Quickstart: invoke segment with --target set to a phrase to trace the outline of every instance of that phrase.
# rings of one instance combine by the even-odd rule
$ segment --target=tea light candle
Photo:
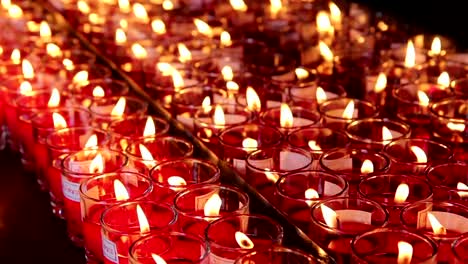
[[[268,249],[262,250],[254,251],[238,258],[234,263],[237,264],[252,262],[257,263],[273,264],[274,263],[286,264],[291,261],[298,264],[302,264],[319,263],[314,256],[311,255],[296,249],[291,249],[279,246],[274,246]]]
[[[147,110],[148,103],[141,100],[137,98],[125,96],[121,96],[119,97],[114,97],[104,98],[98,99],[93,101],[89,107],[94,119],[94,123],[98,127],[105,129],[109,128],[110,123],[114,121],[122,118],[126,118],[134,116],[141,116],[145,114]]]
[[[287,134],[296,129],[300,128],[309,127],[317,124],[320,120],[320,116],[315,112],[309,111],[301,107],[289,107],[287,103],[282,103],[280,108],[274,108],[266,110],[260,114],[260,122],[265,125],[279,128],[283,133]]]
[[[322,124],[327,127],[334,129],[344,129],[346,125],[352,122],[352,121],[367,118],[374,117],[378,115],[378,109],[373,105],[369,102],[348,98],[334,98],[326,101],[319,106],[319,111],[322,117]]]
[[[468,205],[468,176],[466,172],[468,168],[468,164],[464,163],[447,163],[434,166],[428,169],[426,176],[429,182],[432,186],[434,191],[434,199],[438,201],[451,201],[459,203]]]
[[[314,85],[298,87],[291,87],[289,90],[289,94],[291,98],[295,105],[301,106],[307,109],[318,110],[319,106],[326,101],[330,99],[341,97],[346,97],[346,93],[345,89],[341,86],[333,83],[325,82],[319,82],[318,84]]]

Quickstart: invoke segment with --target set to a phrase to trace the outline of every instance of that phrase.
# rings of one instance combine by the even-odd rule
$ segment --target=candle
[[[441,164],[433,166],[427,170],[426,176],[429,182],[432,186],[434,191],[434,199],[440,201],[451,201],[463,204],[468,204],[468,176],[466,172],[468,168],[468,164],[464,163],[456,163],[448,162],[450,163]]]
[[[347,98],[334,98],[336,99],[331,99],[324,102],[319,106],[319,111],[322,117],[321,123],[325,126],[334,129],[344,129],[346,126],[348,124],[355,120],[374,117],[378,115],[378,110],[375,106],[368,102],[355,99]]]
[[[118,119],[144,115],[147,110],[148,103],[136,98],[125,96],[118,97],[105,98],[94,100],[91,104],[89,108],[93,116],[94,123],[98,127],[103,129],[107,129],[110,123]]]
[[[247,263],[251,262],[256,263],[272,264],[274,263],[285,264],[290,263],[290,261],[294,261],[294,263],[300,264],[304,264],[319,263],[314,256],[296,249],[291,249],[279,246],[274,246],[268,249],[254,251],[239,258],[233,263],[238,264]]]
[[[129,88],[127,84],[121,81],[116,80],[109,78],[98,79],[88,80],[88,77],[85,78],[87,79],[83,80],[74,79],[77,81],[72,82],[67,88],[64,92],[70,94],[70,96],[75,103],[81,105],[85,107],[89,107],[94,100],[107,97],[124,96],[128,94]]]
[[[282,103],[280,108],[274,108],[263,111],[260,115],[260,123],[264,125],[279,128],[285,135],[296,129],[300,128],[309,127],[317,124],[320,119],[320,115],[316,112],[310,111],[305,109],[301,107],[289,107],[287,103]]]

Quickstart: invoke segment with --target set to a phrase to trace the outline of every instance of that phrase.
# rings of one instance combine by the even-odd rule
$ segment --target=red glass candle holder
[[[220,180],[220,171],[217,166],[207,161],[193,158],[185,158],[181,159],[173,160],[163,162],[153,168],[150,172],[150,176],[154,182],[155,190],[154,194],[155,200],[165,202],[172,202],[177,193],[193,185],[198,185],[214,183],[218,183]]]
[[[411,138],[409,139],[401,139],[392,142],[385,147],[384,152],[388,155],[392,162],[390,170],[391,173],[400,174],[412,174],[419,175],[423,174],[426,169],[431,166],[448,162],[452,157],[452,150],[447,146],[430,140],[424,139]],[[420,155],[419,159],[416,155]]]
[[[95,126],[103,129],[107,129],[110,123],[116,120],[123,118],[127,118],[135,116],[141,116],[145,114],[147,110],[148,103],[136,98],[132,97],[124,96],[119,97],[114,97],[99,99],[92,102],[89,108],[93,116]],[[125,107],[122,115],[114,114],[113,116],[112,111],[121,98],[125,98]]]
[[[358,149],[347,148],[343,149],[333,149],[323,154],[320,160],[320,165],[323,170],[332,174],[342,175],[349,183],[349,191],[350,195],[356,194],[358,185],[361,179],[362,178],[367,176],[378,175],[388,172],[390,165],[390,160],[387,156],[380,152],[364,149]]]
[[[434,190],[434,200],[439,201],[449,201],[463,204],[468,206],[468,188],[464,188],[468,185],[468,164],[458,162],[460,163],[449,163],[437,165],[429,168],[426,175],[429,182],[432,186]]]
[[[378,203],[388,211],[389,215],[389,224],[396,225],[400,225],[400,210],[406,205],[421,201],[431,201],[433,196],[433,192],[429,182],[419,177],[403,175],[386,175],[371,176],[362,179],[358,187],[358,196],[372,200]]]
[[[197,236],[183,233],[169,232],[162,232],[146,236],[138,240],[130,247],[129,260],[131,264],[153,264],[158,257],[162,258],[167,263],[177,262],[198,264],[199,263],[207,263],[209,256],[209,247],[205,240]]]
[[[249,124],[240,125],[225,129],[219,135],[220,144],[221,144],[220,158],[227,162],[240,174],[245,174],[246,170],[246,159],[248,154],[256,150],[281,145],[283,137],[281,132],[275,128],[252,123],[247,123]],[[249,140],[253,144],[249,146]]]
[[[468,256],[466,253],[468,250],[468,234],[466,234],[459,237],[452,245],[452,254],[453,254],[455,258],[455,262],[453,263],[459,264],[466,263],[468,260]]]
[[[312,223],[311,229],[308,234],[312,238],[339,263],[351,263],[351,240],[357,236],[377,228],[385,226],[388,221],[388,216],[385,210],[377,203],[370,200],[359,198],[331,198],[315,204],[311,209]],[[332,214],[331,210],[335,211]]]
[[[205,86],[206,87],[200,87],[186,88],[181,90],[174,95],[172,99],[172,109],[177,120],[179,121],[192,131],[193,129],[193,119],[195,114],[198,110],[203,109],[203,102],[206,98],[210,98],[211,105],[218,104],[229,103],[226,91]]]
[[[313,69],[311,69],[304,67],[299,67],[293,70],[280,75],[272,77],[271,85],[275,86],[276,89],[285,90],[305,88],[312,87],[316,87],[318,82],[318,78],[317,71]]]
[[[169,123],[163,119],[154,116],[146,115],[140,116],[134,116],[114,121],[109,125],[109,132],[111,140],[111,148],[124,151],[130,145],[132,141],[141,140],[148,137],[154,137],[163,136],[167,134],[169,130]],[[145,128],[148,126],[150,130],[154,127],[154,134],[149,132],[153,132],[153,131],[147,131],[148,135],[145,137]]]
[[[237,264],[249,263],[280,264],[287,264],[291,263],[302,264],[313,264],[321,262],[311,255],[296,249],[291,249],[279,246],[275,246],[268,249],[255,251],[244,255],[238,258],[234,263]]]
[[[347,94],[344,88],[341,86],[332,82],[318,82],[318,83],[305,86],[294,86],[289,89],[289,95],[294,104],[305,108],[311,110],[319,110],[319,105],[330,99],[339,98],[344,98]]]
[[[396,263],[399,259],[399,243],[402,242],[408,243],[412,248],[412,256],[410,261],[408,258],[400,257],[400,262],[402,260],[413,263],[435,263],[438,252],[436,242],[425,236],[396,228],[380,228],[375,230],[365,233],[355,238],[351,244],[353,254],[352,263],[381,263],[385,262],[390,263]]]
[[[326,101],[319,106],[319,111],[322,117],[322,124],[326,127],[337,130],[344,130],[347,124],[351,123],[352,121],[361,119],[374,117],[378,115],[378,109],[373,105],[369,102],[348,98],[334,98]],[[345,111],[347,107],[352,110],[355,110],[346,114]],[[349,107],[353,105],[355,107]]]
[[[162,137],[151,137],[132,141],[130,145],[127,148],[125,152],[129,155],[130,167],[137,170],[139,172],[147,175],[151,169],[160,163],[165,161],[178,159],[181,158],[191,157],[193,153],[193,145],[185,139],[171,136],[164,136]],[[145,153],[145,147],[151,156],[151,157]]]
[[[207,185],[194,186],[190,187],[176,195],[174,199],[174,205],[178,213],[178,229],[182,232],[203,237],[207,226],[211,222],[220,218],[236,214],[249,214],[249,196],[237,188],[230,186],[223,185],[205,184]]]
[[[311,226],[310,211],[310,207],[320,201],[330,198],[346,196],[348,191],[348,184],[345,179],[337,175],[330,174],[325,172],[310,170],[306,170],[298,172],[284,175],[277,181],[275,192],[276,196],[273,203],[277,205],[279,210],[285,213],[289,219],[305,232],[309,231]]]
[[[442,263],[454,263],[454,257],[450,248],[452,243],[460,236],[468,231],[468,225],[466,225],[468,218],[468,208],[462,205],[445,202],[420,202],[406,206],[401,213],[401,221],[404,227],[415,232],[422,233],[438,242],[438,247],[437,262]]]
[[[308,110],[304,108],[295,106],[289,108],[293,118],[292,123],[290,119],[288,123],[282,124],[281,118],[285,113],[281,110],[284,108],[272,108],[266,110],[260,114],[260,123],[264,125],[279,128],[284,134],[288,134],[292,131],[296,129],[308,127],[313,126],[318,124],[320,120],[320,116],[317,112]]]
[[[109,97],[124,96],[128,94],[129,90],[128,85],[124,82],[109,78],[103,78],[101,79],[94,79],[81,83],[82,82],[74,83],[70,84],[65,91],[65,93],[69,93],[75,103],[81,105],[85,107],[89,107],[94,100],[99,99],[99,97]]]
[[[251,113],[241,106],[226,104],[219,105],[216,105],[207,109],[201,109],[196,112],[194,116],[194,134],[200,139],[213,151],[216,153],[220,152],[218,147],[219,143],[218,135],[220,131],[229,127],[246,123],[251,119]]]
[[[97,141],[96,147],[101,147],[106,146],[109,142],[107,133],[103,131],[89,127],[74,127],[57,130],[51,133],[46,137],[47,154],[45,159],[47,159],[47,168],[45,172],[45,178],[49,185],[49,189],[50,201],[53,213],[60,218],[64,218],[63,202],[64,198],[62,188],[62,178],[61,173],[62,159],[69,154],[84,149],[87,142],[95,134]]]
[[[292,172],[296,172],[302,170],[310,169],[312,162],[312,157],[310,153],[302,149],[287,147],[275,147],[271,148],[265,148],[257,150],[249,154],[246,160],[247,170],[244,179],[261,194],[265,196],[268,200],[274,199],[275,185],[281,176]]]
[[[91,125],[91,114],[86,109],[80,108],[70,107],[68,108],[61,108],[42,110],[32,116],[31,120],[33,140],[31,147],[32,160],[35,162],[36,176],[39,182],[48,190],[49,186],[45,176],[47,168],[51,163],[48,158],[47,151],[46,139],[49,134],[57,130],[68,127],[85,127]],[[55,124],[58,115],[63,118],[64,124]]]
[[[281,245],[283,236],[283,228],[275,221],[265,216],[257,215],[233,215],[224,217],[210,223],[206,229],[205,237],[210,247],[210,262],[232,263],[240,256],[249,252],[259,250],[264,250],[276,245]]]
[[[329,128],[317,127],[312,127],[310,128],[305,128],[299,129],[290,133],[287,138],[288,144],[294,147],[302,148],[302,149],[310,151],[314,159],[313,163],[312,168],[316,169],[320,169],[318,162],[322,154],[327,151],[334,148],[343,148],[349,146],[349,140],[347,136],[339,131],[334,130]]]
[[[82,181],[97,175],[104,173],[116,172],[121,170],[127,165],[128,159],[123,153],[106,149],[99,148],[97,149],[87,149],[72,153],[63,158],[62,163],[62,189],[64,197],[64,202],[65,216],[67,223],[67,230],[70,238],[75,244],[82,245],[82,241],[83,230],[81,216],[79,187]],[[102,164],[98,164],[100,159],[102,160]],[[103,165],[102,168],[96,167],[95,166]]]
[[[86,252],[86,257],[88,261],[104,261],[104,257],[102,249],[101,222],[100,222],[103,211],[113,205],[131,200],[145,200],[149,199],[153,191],[153,184],[150,179],[141,174],[130,172],[117,172],[104,174],[84,180],[80,185],[81,213],[81,217],[83,224],[83,233],[84,245]],[[125,190],[118,189],[122,186]]]
[[[378,151],[382,150],[386,144],[390,143],[391,141],[409,137],[411,131],[409,125],[404,123],[387,119],[369,118],[371,119],[364,119],[351,122],[346,128],[346,134],[351,140],[351,147],[366,149],[372,149]]]
[[[206,60],[194,63],[194,73],[197,78],[206,82],[211,83],[215,82],[219,77],[222,73],[223,67],[230,67],[234,76],[241,74],[247,66],[243,64],[242,58],[236,57],[224,56],[222,57],[212,57]]]
[[[435,139],[451,146],[454,152],[454,158],[461,161],[468,161],[468,155],[465,150],[468,146],[468,119],[464,110],[468,105],[468,100],[452,98],[449,98],[436,103],[431,106],[431,112],[433,117],[432,124],[433,135]]]
[[[251,57],[252,63],[248,66],[249,71],[256,75],[261,76],[275,77],[284,75],[284,74],[293,72],[296,66],[297,62],[293,57],[279,53],[271,52],[261,53],[255,54]]]
[[[450,89],[444,87],[440,85],[427,83],[420,83],[416,84],[410,83],[394,89],[392,94],[395,101],[396,111],[396,116],[403,121],[411,125],[412,131],[412,137],[430,138],[431,125],[430,103],[439,101],[452,95]]]
[[[104,263],[128,263],[129,253],[130,246],[138,239],[154,232],[171,231],[176,222],[177,214],[173,207],[167,204],[163,204],[150,201],[135,201],[111,206],[102,213],[101,223],[102,227],[102,248],[104,256]],[[146,222],[141,218],[145,218]]]

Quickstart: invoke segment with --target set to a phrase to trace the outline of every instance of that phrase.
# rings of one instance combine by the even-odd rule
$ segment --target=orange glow
[[[156,19],[152,21],[151,26],[154,33],[161,35],[166,33],[166,27],[164,22],[160,19]]]
[[[88,84],[88,78],[89,74],[88,71],[84,70],[77,72],[74,76],[72,80],[73,83],[81,86],[84,85]]]
[[[14,4],[13,4],[9,7],[8,11],[9,17],[15,19],[19,19],[23,17],[23,10],[18,6]]]
[[[341,23],[342,18],[341,17],[341,11],[337,5],[335,3],[331,2],[329,3],[330,15],[331,13],[330,18],[333,24],[337,25]]]
[[[118,0],[118,4],[119,8],[122,13],[129,13],[131,11],[130,6],[129,0]]]
[[[232,81],[227,81],[226,86],[227,89],[230,94],[234,93],[232,92],[237,92],[239,90],[239,86],[236,82]]]
[[[232,44],[231,36],[230,35],[227,31],[223,31],[220,36],[220,41],[222,46],[227,47],[231,46]]]
[[[283,7],[282,1],[280,0],[270,0],[270,10],[271,16],[272,18],[276,18],[279,12],[280,12]]]
[[[258,144],[257,140],[256,140],[252,138],[247,137],[242,141],[242,145],[243,149],[247,151],[252,150],[256,150],[258,148]]]
[[[171,64],[163,62],[158,62],[156,65],[157,69],[160,71],[163,76],[171,76],[174,69]]]
[[[154,136],[156,134],[156,130],[154,121],[152,117],[150,116],[148,116],[146,121],[144,130],[143,135],[145,137]]]
[[[320,207],[322,212],[323,218],[327,226],[331,228],[337,228],[338,226],[338,216],[336,212],[334,210],[323,204],[321,204]]]
[[[119,28],[117,28],[115,34],[115,42],[120,45],[125,44],[127,42],[127,38],[126,34],[123,29]]]
[[[220,105],[216,105],[215,108],[214,114],[213,116],[214,124],[218,126],[223,126],[226,124],[225,119],[225,115],[223,109]]]
[[[98,173],[103,173],[104,169],[104,161],[102,156],[99,152],[91,162],[89,166],[89,173],[97,174]]]
[[[223,78],[226,81],[232,81],[234,77],[234,74],[232,68],[229,66],[227,65],[223,67],[221,71]]]
[[[199,33],[207,37],[212,38],[213,38],[213,33],[214,35],[212,28],[205,22],[199,19],[195,18],[194,21],[194,23]]]
[[[52,33],[50,28],[47,22],[45,21],[41,21],[40,25],[39,34],[41,38],[44,42],[50,42],[51,40]]]
[[[209,112],[211,109],[211,100],[209,96],[206,96],[202,102],[202,108],[205,113]]]
[[[243,232],[237,231],[235,233],[235,238],[238,245],[243,249],[252,249],[254,248],[254,244],[250,238],[245,234]]]
[[[148,14],[146,9],[143,5],[139,3],[135,3],[132,8],[134,16],[138,19],[143,23],[149,23],[150,19],[149,20]]]
[[[56,44],[52,43],[48,43],[46,46],[46,51],[49,56],[54,58],[61,57],[63,55],[61,49]]]
[[[257,112],[261,110],[261,102],[259,97],[255,90],[251,87],[249,85],[246,90],[246,96],[247,106],[248,110],[253,112]]]
[[[170,0],[164,0],[162,4],[163,9],[167,11],[168,10],[172,10],[174,9],[174,5],[172,1]]]
[[[58,107],[60,105],[60,101],[61,99],[60,94],[57,88],[53,88],[51,94],[51,95],[48,102],[48,107],[50,108],[54,107]]]
[[[243,0],[229,0],[230,4],[233,9],[237,11],[246,12],[248,10],[248,6],[246,4]]]
[[[184,63],[188,62],[192,60],[192,55],[191,53],[185,45],[186,44],[180,43],[176,46],[178,46],[179,57],[179,61],[183,63]]]
[[[332,26],[330,18],[327,12],[323,11],[319,11],[317,14],[316,19],[317,31],[322,34],[326,33],[329,34],[333,34],[334,32],[334,27]]]
[[[123,115],[125,111],[126,104],[126,100],[125,97],[120,97],[117,103],[116,104],[113,108],[110,115],[112,116],[119,117],[123,116]]]
[[[130,198],[127,190],[124,185],[120,180],[116,179],[113,183],[115,196],[117,201],[124,201],[129,199]]]
[[[1,6],[6,10],[8,10],[11,6],[11,0],[1,0]]]
[[[464,132],[464,131],[466,127],[466,125],[462,123],[458,123],[448,122],[447,124],[447,128],[448,128],[453,131],[460,132]]]
[[[135,58],[142,60],[147,58],[148,54],[145,48],[139,44],[138,43],[134,43],[131,47],[132,52]]]
[[[414,45],[412,41],[413,40],[409,40],[407,46],[406,54],[405,59],[404,66],[407,68],[411,68],[415,67],[416,59],[416,54]]]
[[[22,62],[22,69],[23,77],[26,79],[33,79],[35,75],[33,66],[32,65],[27,59],[24,59]]]
[[[374,87],[374,91],[377,93],[380,93],[384,91],[387,85],[387,80],[386,76],[382,71],[378,76]]]
[[[59,129],[67,128],[68,126],[66,121],[64,117],[58,113],[53,113],[52,116],[54,128],[58,130]]]
[[[183,78],[179,71],[178,71],[174,69],[171,74],[172,79],[175,92],[176,91],[178,91],[185,86],[185,83]]]
[[[410,264],[411,262],[412,257],[413,253],[413,249],[412,245],[408,243],[403,241],[399,241],[398,244],[398,254],[397,263],[400,264]]]
[[[288,105],[289,104],[283,103],[281,104],[280,123],[281,127],[288,128],[289,128],[293,127],[294,117],[293,119],[293,114],[291,110]]]
[[[12,63],[17,65],[21,63],[21,54],[19,50],[20,49],[14,48],[12,52],[10,58],[12,62]]]
[[[467,198],[468,196],[468,185],[465,184],[461,182],[458,182],[457,184],[457,188],[459,191],[457,192],[461,199],[462,198]]]
[[[148,161],[154,161],[153,155],[151,153],[146,146],[145,146],[141,144],[139,144],[139,148],[141,155],[142,159]]]
[[[305,69],[300,67],[295,69],[295,74],[297,78],[297,79],[302,80],[303,80],[309,77],[309,72]]]
[[[413,154],[416,156],[418,164],[419,163],[427,163],[428,161],[426,153],[425,154],[424,150],[417,146],[411,146],[410,148]]]
[[[371,160],[366,159],[366,161],[365,159],[361,166],[361,173],[364,174],[369,174],[374,172],[374,166]]]
[[[27,96],[31,95],[33,91],[32,86],[29,81],[25,81],[20,84],[19,91],[21,95],[25,95]]]
[[[64,66],[66,70],[71,71],[75,69],[75,67],[73,61],[69,60],[71,59],[64,58],[66,59],[63,59],[62,63]]]
[[[280,176],[276,173],[275,172],[271,172],[269,169],[265,169],[265,175],[267,179],[273,183],[275,183],[279,180]]]
[[[93,97],[100,98],[104,97],[105,96],[105,92],[103,88],[101,86],[97,86],[93,89],[92,93]]]
[[[77,3],[77,7],[80,12],[84,14],[88,14],[90,12],[90,8],[88,4],[86,4],[88,3],[82,0],[79,0]]]
[[[444,88],[448,88],[450,85],[450,77],[448,73],[444,71],[444,72],[441,73],[437,80],[437,84],[443,86]]]
[[[394,200],[395,203],[398,204],[404,203],[407,199],[409,195],[409,187],[407,184],[403,183],[401,183],[397,188],[395,193]]]
[[[222,205],[222,201],[218,193],[215,193],[207,200],[204,206],[204,215],[210,217],[215,217],[219,216],[219,213]]]

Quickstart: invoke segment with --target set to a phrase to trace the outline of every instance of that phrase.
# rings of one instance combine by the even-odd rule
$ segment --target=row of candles
[[[344,63],[344,57],[333,56],[332,47],[339,48],[338,34],[318,30],[325,13],[317,13],[318,61],[299,67],[286,56],[274,53],[259,40],[232,40],[228,32],[211,27],[201,19],[180,23],[170,15],[171,31],[166,31],[166,24],[143,5],[133,3],[133,10],[145,10],[147,19],[132,14],[123,1],[98,5],[94,14],[90,3],[79,1],[64,5],[64,13],[74,15],[76,25],[118,65],[221,158],[233,166],[238,173],[340,263],[353,261],[366,263],[388,258],[403,263],[431,261],[463,263],[466,247],[467,185],[466,147],[466,108],[465,67],[462,54],[451,54],[441,48],[441,38],[434,38],[431,51],[413,48],[421,39],[409,40],[405,54],[400,46],[385,51],[379,61],[379,74],[364,76],[365,101],[346,97],[350,89],[339,78],[350,74]],[[128,87],[110,78],[110,73],[79,48],[78,58],[88,58],[87,71],[79,71],[71,57],[65,56],[67,44],[59,37],[55,42],[40,31],[39,49],[27,54],[34,58],[38,53],[48,59],[40,78],[32,76],[34,90],[58,72],[63,71],[70,77],[50,82],[46,86],[62,84],[63,88],[53,92],[54,97],[62,91],[67,106],[61,116],[68,124],[93,124],[96,137],[87,130],[41,128],[59,118],[50,92],[36,96],[22,80],[28,80],[28,60],[20,58],[14,64],[13,49],[4,62],[20,75],[12,85],[5,81],[6,92],[10,86],[14,98],[6,97],[3,105],[17,107],[12,114],[4,107],[12,147],[20,149],[25,165],[35,168],[39,179],[50,192],[54,211],[61,217],[64,205],[71,238],[78,242],[82,235],[90,257],[113,262],[121,261],[114,252],[124,257],[134,237],[114,235],[122,223],[132,223],[138,236],[149,233],[137,216],[165,211],[154,218],[168,222],[155,224],[163,229],[177,221],[177,230],[205,237],[210,243],[210,249],[194,251],[208,254],[211,263],[233,260],[243,251],[265,244],[279,244],[282,235],[280,226],[268,228],[265,219],[257,223],[256,216],[233,216],[239,225],[233,228],[235,235],[213,232],[217,237],[212,239],[207,223],[216,230],[214,219],[233,213],[248,214],[248,197],[236,188],[216,185],[197,186],[184,190],[190,183],[219,183],[219,171],[211,165],[217,173],[193,173],[201,161],[189,159],[194,150],[189,141],[169,136],[167,123],[155,117],[144,116],[147,107],[144,102],[127,96]],[[151,205],[122,204],[102,215],[103,245],[99,243],[99,220],[104,206],[133,199],[137,200],[159,201]],[[162,239],[150,236],[133,246],[133,254],[159,249]],[[100,133],[103,143],[107,140],[112,150],[82,149],[87,137],[99,143]],[[252,235],[245,237],[249,222],[256,226],[254,232],[267,233],[270,237],[264,241]],[[216,239],[222,240],[239,250],[217,250]],[[124,184],[128,194],[118,199],[116,177]],[[161,161],[183,158],[185,170],[181,172],[171,166],[180,161]],[[353,23],[355,18],[342,16],[342,26]],[[124,168],[132,172],[99,175]],[[155,252],[151,261],[158,263],[163,256]],[[38,111],[46,101],[53,110]],[[116,38],[133,34],[139,38],[131,40]],[[73,105],[87,106],[89,111],[72,109]],[[385,34],[385,22],[381,21],[376,26]],[[104,21],[107,16],[119,21],[115,24]],[[48,154],[53,152],[55,157],[71,153],[54,161]],[[293,251],[277,249],[290,258]],[[206,206],[215,204],[218,208],[214,213]],[[173,203],[175,210],[164,206],[163,202]],[[95,167],[100,158],[105,169]],[[336,19],[329,18],[338,31]],[[409,248],[409,257],[401,252]],[[149,177],[155,184],[144,183]],[[147,176],[140,179],[137,172]],[[280,20],[285,17],[268,17]]]

